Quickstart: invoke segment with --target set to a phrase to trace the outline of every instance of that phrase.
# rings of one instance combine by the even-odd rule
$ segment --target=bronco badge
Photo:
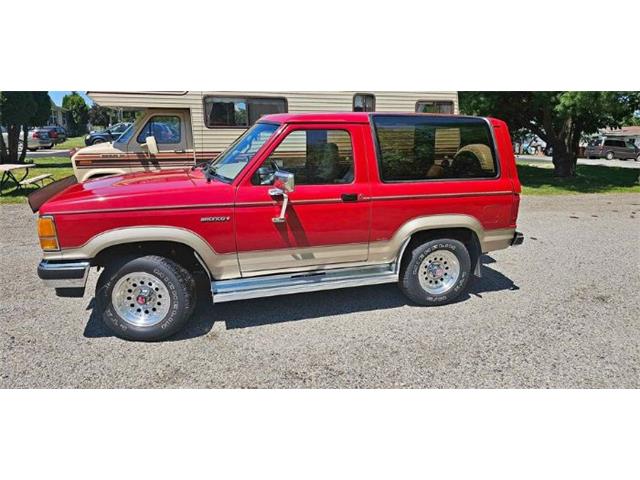
[[[211,216],[209,217],[201,217],[200,221],[203,222],[225,222],[230,220],[230,216]]]

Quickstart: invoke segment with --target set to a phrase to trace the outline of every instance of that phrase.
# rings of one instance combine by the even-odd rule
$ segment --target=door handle
[[[354,202],[358,201],[358,194],[356,193],[345,193],[341,195],[341,198],[343,202]]]

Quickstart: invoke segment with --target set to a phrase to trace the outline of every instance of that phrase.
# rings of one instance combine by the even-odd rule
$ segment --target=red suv
[[[120,337],[137,340],[158,340],[173,334],[186,325],[195,305],[194,271],[204,271],[210,278],[213,303],[337,288],[396,282],[413,303],[435,305],[451,302],[465,290],[472,274],[479,276],[481,254],[521,243],[524,237],[516,231],[520,188],[507,124],[497,119],[446,115],[362,113],[326,114],[282,114],[265,116],[213,162],[188,169],[114,176],[66,187],[64,182],[44,189],[30,203],[39,212],[38,231],[44,255],[37,274],[61,296],[83,296],[89,267],[103,267],[96,289],[96,307],[107,325]]]

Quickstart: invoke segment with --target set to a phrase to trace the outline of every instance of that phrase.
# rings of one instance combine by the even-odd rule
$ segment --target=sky
[[[49,95],[52,100],[56,105],[61,106],[62,104],[62,100],[64,96],[71,93],[71,91],[48,91]],[[87,96],[85,91],[77,91],[85,100],[89,104],[93,103],[89,97]]]

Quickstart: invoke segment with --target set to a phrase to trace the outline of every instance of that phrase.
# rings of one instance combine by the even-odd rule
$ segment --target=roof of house
[[[624,126],[617,129],[605,129],[602,133],[606,135],[613,136],[640,136],[640,126]]]

